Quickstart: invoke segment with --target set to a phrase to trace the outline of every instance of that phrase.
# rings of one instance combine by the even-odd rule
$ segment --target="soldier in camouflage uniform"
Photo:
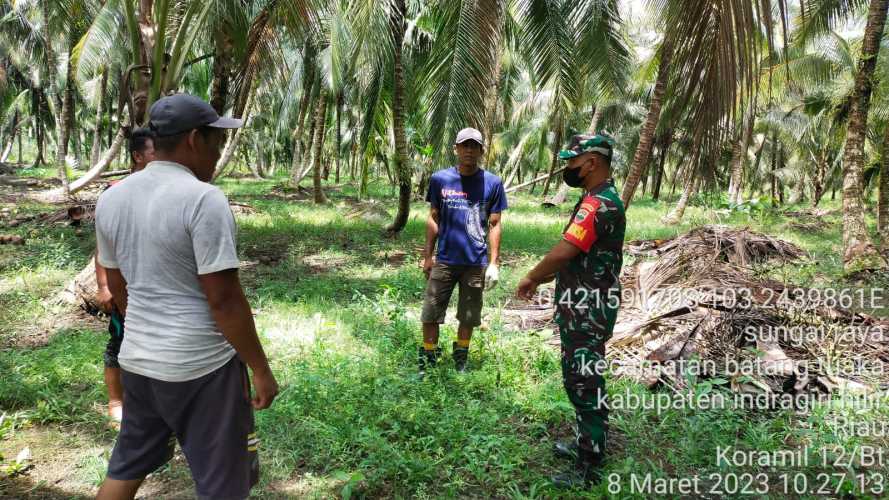
[[[599,480],[608,429],[605,384],[603,374],[606,342],[612,335],[620,302],[620,275],[625,227],[625,217],[623,205],[610,177],[610,167],[614,140],[604,135],[576,135],[567,149],[559,153],[560,158],[569,162],[562,176],[567,184],[584,190],[563,233],[563,238],[519,284],[517,295],[530,299],[539,284],[556,278],[554,301],[556,305],[555,320],[560,330],[563,381],[568,396],[576,411],[577,437],[573,442],[555,444],[557,455],[574,458],[575,463],[572,471],[552,477],[555,485],[567,487],[586,486]]]

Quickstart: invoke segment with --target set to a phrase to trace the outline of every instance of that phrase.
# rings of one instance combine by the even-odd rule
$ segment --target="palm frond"
[[[82,84],[99,73],[102,67],[107,67],[110,61],[129,59],[117,57],[122,53],[134,49],[120,42],[126,39],[123,33],[125,26],[125,21],[120,0],[108,0],[102,7],[86,32],[73,49],[71,62],[76,68],[76,79]]]
[[[619,14],[617,0],[586,2],[586,11],[577,13],[579,36],[576,52],[582,54],[578,70],[588,75],[593,84],[598,99],[617,96],[621,94],[630,78],[629,70],[632,66],[632,56]]]
[[[796,20],[796,28],[794,32],[794,43],[802,45],[821,35],[827,34],[841,23],[846,20],[861,13],[870,4],[869,0],[800,0],[804,6],[805,17],[801,16]]]
[[[503,6],[502,0],[459,0],[441,2],[441,8],[435,18],[435,39],[430,60],[433,64],[428,70],[424,81],[432,90],[429,96],[429,141],[437,153],[442,153],[442,145],[445,134],[450,138],[460,128],[471,126],[482,130],[485,118],[485,98],[490,88],[500,41]]]
[[[576,52],[576,32],[573,27],[574,11],[577,6],[577,2],[558,2],[550,0],[525,0],[520,2],[519,13],[523,36],[522,41],[532,70],[540,85],[549,85],[556,89],[559,97],[554,104],[561,109],[566,109],[579,101],[580,91],[579,74],[576,68],[583,55]]]

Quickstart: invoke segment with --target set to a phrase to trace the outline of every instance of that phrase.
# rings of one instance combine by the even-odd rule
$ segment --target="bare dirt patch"
[[[327,255],[322,253],[305,256],[301,259],[301,263],[309,269],[313,274],[319,274],[332,272],[340,270],[353,261],[352,257],[342,255]]]
[[[313,193],[308,189],[298,186],[296,189],[289,186],[276,186],[268,193],[260,197],[263,198],[261,199],[294,202],[292,201],[305,201],[313,198]]]
[[[244,248],[244,252],[249,259],[260,264],[270,266],[276,265],[286,258],[288,254],[293,239],[289,236],[273,236],[249,245]]]
[[[63,427],[37,426],[16,431],[10,438],[0,442],[0,454],[13,457],[26,447],[30,449],[31,458],[29,469],[15,477],[0,478],[0,498],[19,499],[50,499],[93,498],[104,475],[113,444],[114,434],[109,432],[99,435],[77,426]],[[178,452],[172,462],[147,478],[136,497],[142,499],[165,498],[194,498],[194,487],[184,457]]]

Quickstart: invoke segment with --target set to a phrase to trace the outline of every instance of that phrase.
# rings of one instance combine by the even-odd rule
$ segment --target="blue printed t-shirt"
[[[426,201],[439,212],[437,261],[449,265],[487,266],[487,244],[486,240],[489,215],[499,213],[507,208],[507,201],[501,178],[480,168],[474,175],[462,176],[456,166],[436,172],[431,178]]]

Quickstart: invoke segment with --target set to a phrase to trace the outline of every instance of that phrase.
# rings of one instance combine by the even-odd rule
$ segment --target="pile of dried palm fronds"
[[[259,211],[254,207],[245,203],[230,201],[230,207],[234,215],[251,215],[256,213]]]
[[[801,210],[787,210],[782,213],[789,219],[784,225],[789,228],[800,231],[822,231],[830,228],[835,222],[831,217],[838,214],[837,210],[813,208],[815,207]]]
[[[737,390],[775,392],[829,391],[837,387],[857,387],[883,384],[887,381],[878,367],[889,360],[889,323],[839,307],[856,295],[847,290],[834,293],[789,286],[776,281],[757,277],[756,268],[801,259],[806,254],[793,244],[753,232],[705,225],[667,242],[653,245],[636,242],[636,254],[657,256],[656,260],[639,262],[627,268],[622,280],[625,292],[618,325],[609,344],[609,357],[643,362],[645,370],[629,361],[625,373],[651,385],[662,382],[672,387],[683,387],[687,379],[682,369],[691,367],[705,375],[730,381]]]
[[[763,277],[769,269],[808,258],[804,251],[791,243],[744,229],[734,229],[721,226],[701,226],[673,239],[628,242],[624,252],[638,258],[622,272],[623,298],[615,332],[606,349],[618,376],[630,376],[652,387],[663,384],[678,390],[687,386],[690,371],[706,379],[726,381],[735,391],[781,394],[828,393],[837,388],[864,389],[889,383],[879,367],[889,360],[889,322],[847,309],[849,298],[860,299],[855,290],[838,290],[836,297],[830,291],[801,288]],[[521,330],[552,328],[552,305],[512,300],[501,313],[505,326]]]
[[[539,301],[534,302],[512,298],[505,304],[500,312],[502,323],[506,328],[522,332],[536,330],[540,330],[552,326],[553,314],[553,305]]]
[[[666,254],[674,254],[679,249],[677,256],[688,256],[687,260],[706,262],[707,260],[720,261],[746,266],[775,259],[786,261],[791,261],[805,256],[805,252],[791,243],[747,230],[715,225],[708,225],[695,228],[683,235],[667,240],[630,241],[626,247],[626,253],[639,256],[662,256]]]
[[[344,209],[349,209],[345,216],[348,219],[360,219],[369,223],[380,224],[388,221],[391,217],[384,204],[373,200],[369,201],[351,200],[347,200],[339,206]]]
[[[262,198],[270,200],[297,201],[310,200],[313,196],[312,191],[301,186],[296,186],[295,188],[288,186],[276,186],[267,194]]]

